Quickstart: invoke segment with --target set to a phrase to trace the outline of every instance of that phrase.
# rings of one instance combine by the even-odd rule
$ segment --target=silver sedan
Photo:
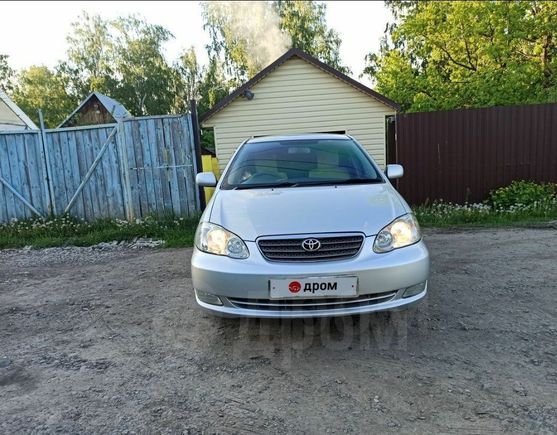
[[[217,187],[202,216],[195,237],[195,245],[191,263],[193,284],[198,305],[218,315],[269,318],[285,318],[339,316],[398,309],[417,302],[426,295],[429,270],[429,253],[422,239],[418,223],[409,206],[392,186],[388,179],[403,176],[402,166],[388,165],[384,174],[362,146],[347,135],[314,134],[295,136],[267,137],[248,140],[240,146],[230,161],[218,183],[212,173],[198,173],[197,184]]]

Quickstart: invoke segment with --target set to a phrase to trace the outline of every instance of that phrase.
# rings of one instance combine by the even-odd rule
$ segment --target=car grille
[[[237,308],[256,310],[273,311],[312,311],[359,307],[364,307],[390,301],[396,296],[396,290],[391,292],[363,295],[352,298],[331,298],[309,299],[290,299],[280,300],[258,299],[228,298],[228,301]]]
[[[341,260],[355,256],[360,250],[364,239],[363,235],[342,235],[344,236],[308,237],[262,239],[258,241],[259,248],[265,258],[271,261],[287,261],[291,262]],[[322,244],[318,250],[309,252],[302,247],[302,242],[308,238],[314,238]]]

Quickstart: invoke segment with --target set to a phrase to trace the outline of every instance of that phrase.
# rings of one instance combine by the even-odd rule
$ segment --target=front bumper
[[[347,260],[307,263],[283,262],[271,262],[263,258],[255,242],[246,242],[251,256],[247,259],[241,260],[204,253],[194,248],[191,264],[193,286],[196,291],[197,302],[203,308],[217,314],[228,316],[271,318],[288,318],[340,316],[399,309],[417,302],[428,293],[425,285],[423,292],[403,299],[403,292],[409,287],[426,282],[429,274],[429,254],[423,241],[388,253],[377,254],[372,251],[373,237],[365,237],[361,252],[355,257]],[[299,307],[286,304],[282,306],[279,301],[269,299],[269,279],[291,279],[307,277],[337,277],[342,275],[358,277],[358,296],[351,301],[327,304],[330,299],[321,303],[314,299]],[[214,305],[200,300],[198,292],[218,296],[223,305]]]

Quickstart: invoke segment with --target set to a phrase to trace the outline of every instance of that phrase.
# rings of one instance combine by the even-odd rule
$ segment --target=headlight
[[[421,234],[418,222],[417,221],[413,214],[408,214],[398,218],[385,227],[376,236],[373,247],[374,252],[379,253],[387,252],[416,243],[421,239]]]
[[[201,251],[218,255],[228,256],[232,258],[244,259],[250,255],[248,249],[244,242],[236,235],[230,232],[218,225],[206,222],[201,222],[196,230],[195,239],[195,245]]]

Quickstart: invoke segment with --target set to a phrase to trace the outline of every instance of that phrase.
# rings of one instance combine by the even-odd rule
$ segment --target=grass
[[[165,247],[192,247],[198,217],[190,218],[172,217],[156,218],[152,217],[132,222],[108,219],[89,222],[66,216],[46,219],[15,220],[0,225],[0,248],[15,248],[29,246],[40,248],[59,246],[89,246],[112,241],[131,241],[140,237],[157,239],[165,242]],[[507,208],[498,208],[485,204],[471,204],[459,205],[441,202],[436,202],[428,206],[415,207],[414,211],[422,227],[504,226],[521,226],[557,220],[557,198],[553,197],[551,200],[524,205],[514,205]]]
[[[151,218],[129,222],[121,220],[100,220],[89,222],[66,216],[46,219],[28,219],[0,224],[0,248],[15,248],[29,246],[40,248],[59,246],[91,246],[102,242],[119,241],[130,241],[140,237],[164,240],[166,247],[175,247],[192,246],[198,217],[189,218],[166,217],[157,219]]]
[[[414,212],[419,222],[422,227],[451,227],[456,226],[460,227],[467,226],[523,226],[557,220],[557,198],[552,198],[551,200],[524,205],[518,204],[505,208],[497,208],[483,203],[459,205],[441,202],[436,202],[428,206],[415,207]]]

